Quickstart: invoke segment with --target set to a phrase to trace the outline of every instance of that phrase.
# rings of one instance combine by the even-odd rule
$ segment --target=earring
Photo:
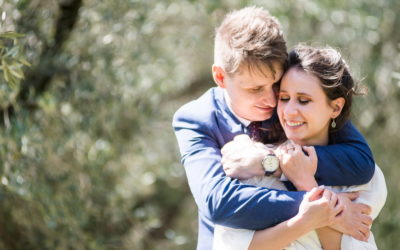
[[[335,119],[332,119],[331,127],[334,128],[336,127],[336,124]]]

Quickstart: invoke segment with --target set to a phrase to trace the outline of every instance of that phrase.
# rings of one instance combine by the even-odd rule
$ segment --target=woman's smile
[[[297,128],[305,124],[305,122],[294,121],[290,121],[286,120],[285,122],[287,127],[292,128]]]

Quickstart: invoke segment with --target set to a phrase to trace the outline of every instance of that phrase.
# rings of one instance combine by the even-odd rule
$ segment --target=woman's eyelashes
[[[290,100],[290,98],[289,97],[285,97],[279,96],[279,101],[284,102],[286,102]]]
[[[298,100],[299,103],[305,105],[303,104],[308,104],[311,100],[309,98],[299,97]]]
[[[304,97],[298,96],[300,97],[296,97],[297,102],[303,105],[307,104],[312,101],[311,100],[310,98]],[[279,101],[283,102],[287,102],[291,99],[290,96],[286,95],[279,95]]]
[[[282,92],[278,94],[278,100],[282,102],[286,102],[290,100],[290,96],[288,94],[284,93],[283,94]]]

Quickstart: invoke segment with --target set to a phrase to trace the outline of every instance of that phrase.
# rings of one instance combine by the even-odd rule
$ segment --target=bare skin
[[[336,194],[328,190],[320,188],[314,188],[306,195],[300,206],[298,214],[294,217],[273,227],[258,231],[254,234],[253,239],[249,247],[249,250],[265,249],[265,246],[268,245],[268,249],[273,250],[279,250],[283,248],[300,237],[316,228],[318,228],[333,224],[337,219],[337,215],[343,211],[343,206],[337,203],[338,198]],[[281,236],[285,234],[285,238]]]
[[[338,223],[332,224],[330,228],[319,229],[317,232],[324,247],[324,249],[340,249],[340,245],[342,233],[348,234],[359,240],[367,241],[370,233],[370,227],[372,223],[372,220],[369,215],[371,211],[369,207],[363,204],[355,203],[351,203],[359,196],[353,193],[345,194],[339,194],[339,202],[343,204],[351,212],[341,214],[338,219]],[[314,148],[312,147],[302,146],[289,141],[287,143],[283,144],[275,151],[281,163],[281,167],[287,178],[295,185],[298,190],[309,191],[318,185],[313,177],[316,171],[317,159]],[[356,224],[350,225],[345,222],[352,219],[349,215],[358,217],[353,222]],[[304,154],[302,150],[306,151],[308,155]]]

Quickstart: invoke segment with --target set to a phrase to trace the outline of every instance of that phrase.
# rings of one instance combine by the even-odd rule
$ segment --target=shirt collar
[[[229,109],[234,116],[246,127],[250,125],[251,121],[248,120],[240,117],[234,112],[230,104],[230,99],[225,89],[224,91],[224,95],[225,101]]]

